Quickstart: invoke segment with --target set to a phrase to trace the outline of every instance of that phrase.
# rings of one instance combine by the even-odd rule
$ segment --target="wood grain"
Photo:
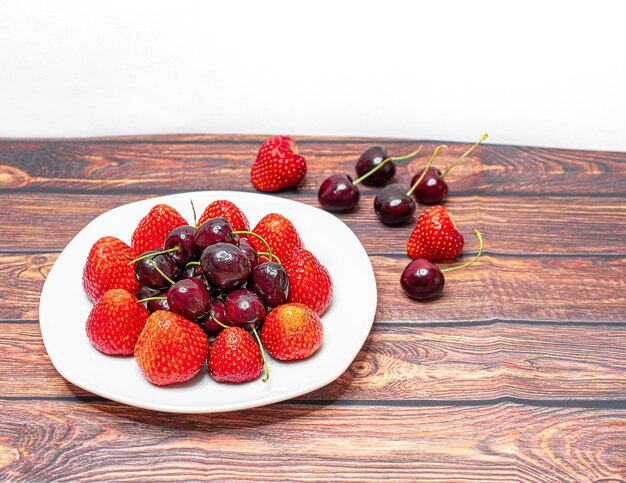
[[[381,480],[391,477],[423,481],[446,480],[453,474],[481,481],[536,481],[541,480],[592,481],[601,478],[626,478],[626,456],[622,439],[626,434],[626,411],[527,407],[505,404],[488,407],[365,407],[360,409],[326,406],[277,405],[251,411],[218,415],[171,415],[145,412],[111,403],[83,403],[79,412],[74,403],[41,401],[1,401],[0,429],[4,471],[8,479],[117,481],[134,480],[150,481],[227,480],[252,479],[272,482],[281,477],[296,481],[349,479],[360,480]],[[477,431],[466,431],[461,428],[481,428]]]
[[[465,235],[467,252],[475,251],[476,243],[472,234],[474,228],[480,229],[484,236],[488,253],[512,255],[531,255],[552,254],[556,255],[599,254],[626,255],[626,198],[490,197],[458,196],[450,199],[446,205],[454,216],[460,231]],[[0,240],[0,250],[10,251],[31,250],[62,250],[78,232],[98,215],[120,205],[154,196],[145,194],[121,195],[68,194],[40,193],[35,195],[26,193],[8,193],[2,195],[3,200],[0,206],[0,217],[5,223]],[[373,198],[364,196],[357,212],[338,216],[354,231],[370,254],[405,254],[407,241],[416,221],[401,227],[385,227],[377,219],[371,207]],[[287,197],[318,207],[317,198],[306,195],[291,195]]]
[[[77,141],[32,141],[0,143],[0,189],[117,191],[194,190],[221,189],[226,181],[241,189],[251,189],[249,171],[263,138],[257,137],[200,138],[170,136],[147,142],[141,139]],[[485,195],[518,193],[529,194],[597,195],[598,191],[622,195],[626,177],[620,165],[626,161],[626,154],[483,145],[448,175],[452,193],[469,192]],[[391,156],[398,156],[413,151],[420,141],[376,140],[301,139],[300,152],[308,159],[309,173],[300,191],[316,191],[323,179],[337,172],[353,173],[355,161],[365,146],[374,143],[386,145]],[[436,143],[427,142],[423,151],[416,159],[399,168],[397,179],[407,185],[411,176],[425,165]],[[470,146],[466,144],[451,144],[437,159],[437,166],[442,168],[450,164]]]
[[[626,360],[621,356],[626,343],[626,327],[586,327],[532,326],[517,324],[494,324],[480,327],[415,327],[375,325],[366,343],[348,370],[336,382],[300,398],[308,400],[362,400],[469,401],[507,398],[560,401],[601,399],[626,401]],[[0,397],[46,397],[53,398],[92,395],[65,381],[52,366],[47,356],[37,323],[0,323],[0,353],[4,354],[0,369]]]
[[[376,276],[379,300],[376,318],[381,323],[399,321],[436,324],[498,320],[601,323],[614,322],[626,323],[626,313],[623,309],[626,305],[626,257],[593,258],[589,257],[565,257],[501,258],[485,255],[471,268],[448,273],[443,297],[425,303],[408,299],[402,293],[399,283],[400,275],[410,259],[403,257],[370,256]],[[40,293],[47,274],[59,255],[55,253],[20,254],[0,253],[0,285],[4,287],[0,294],[0,319],[37,319]]]

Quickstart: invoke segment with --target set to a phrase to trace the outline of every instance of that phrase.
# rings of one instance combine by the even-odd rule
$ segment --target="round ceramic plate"
[[[45,346],[52,362],[61,375],[73,384],[102,397],[138,407],[169,412],[194,413],[222,412],[261,406],[292,398],[307,393],[330,383],[342,374],[357,355],[370,331],[375,315],[377,295],[374,273],[366,252],[353,232],[336,217],[324,211],[292,200],[254,193],[213,191],[184,193],[145,200],[121,206],[102,214],[86,226],[64,249],[48,275],[40,299],[40,326]],[[323,345],[314,356],[304,361],[284,363],[268,358],[272,377],[265,384],[261,379],[240,385],[219,384],[212,380],[205,366],[198,375],[186,383],[164,387],[154,386],[143,377],[133,357],[111,357],[98,352],[86,337],[85,323],[92,305],[82,290],[82,270],[88,253],[95,240],[110,234],[129,243],[132,233],[138,222],[155,204],[166,203],[174,207],[192,223],[191,199],[195,203],[199,215],[208,204],[216,199],[226,199],[235,203],[248,217],[252,227],[266,214],[274,212],[284,215],[294,224],[305,244],[329,270],[334,283],[334,294],[332,304],[322,317],[324,336]]]

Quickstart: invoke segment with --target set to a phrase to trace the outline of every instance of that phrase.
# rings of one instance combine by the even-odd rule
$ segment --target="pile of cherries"
[[[226,219],[218,217],[208,220],[197,228],[187,225],[178,227],[171,231],[165,240],[163,250],[150,250],[133,261],[136,277],[141,286],[138,296],[139,300],[147,303],[147,308],[151,313],[157,310],[169,310],[197,323],[210,335],[216,335],[225,327],[234,325],[254,329],[262,323],[268,310],[287,302],[289,287],[288,275],[280,263],[275,262],[270,249],[262,238],[255,234],[245,231],[233,231],[231,224]],[[267,247],[267,252],[259,252],[247,241],[246,236],[257,236]],[[259,254],[266,256],[269,261],[260,263]]]

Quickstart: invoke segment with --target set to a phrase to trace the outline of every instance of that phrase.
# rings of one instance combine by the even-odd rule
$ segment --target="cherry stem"
[[[420,152],[423,146],[421,144],[417,150],[405,156],[399,157],[389,157],[385,159],[379,164],[363,175],[355,180],[353,183],[355,186],[373,174],[380,169],[387,163],[391,161],[399,161],[407,159],[414,156]]]
[[[274,254],[271,255],[276,261],[276,262],[282,265],[282,263],[280,259]],[[264,256],[269,257],[270,255],[268,252],[257,252],[258,254]]]
[[[448,172],[461,161],[467,157],[478,145],[488,137],[488,134],[485,133],[480,139],[463,154],[448,167],[446,169],[441,175],[442,180]]]
[[[411,196],[417,187],[423,179],[431,165],[441,149],[447,148],[447,145],[439,145],[434,151],[431,158],[427,164],[424,168],[420,176],[407,193],[407,196]]]
[[[149,297],[138,300],[137,303],[145,302],[153,300],[167,300],[167,297],[164,297],[156,296],[154,297]]]
[[[171,284],[173,285],[176,283],[166,275],[157,265],[151,258],[150,261],[150,262],[156,271],[166,280]]]
[[[259,239],[265,246],[266,247],[268,256],[269,256],[269,260],[272,261],[275,257],[272,253],[271,249],[269,245],[265,239],[259,235],[253,232],[249,231],[234,231],[233,234],[238,235],[242,234],[251,235]]]
[[[192,199],[190,199],[190,203],[192,208],[193,213],[194,227],[197,228],[197,216],[195,206]]]
[[[132,260],[127,264],[130,265],[147,258],[152,258],[158,255],[164,254],[180,250],[180,246],[175,247],[157,252],[151,253],[146,254]]]
[[[269,380],[270,376],[270,372],[262,342],[261,341],[257,331],[253,324],[248,325],[251,329],[260,347],[260,349],[262,357],[264,364],[266,375],[262,380],[263,382],[267,382]]]
[[[198,261],[189,261],[185,266],[185,268],[187,268],[191,266],[200,266],[201,263]]]
[[[220,326],[225,329],[227,329],[230,327],[221,322],[212,314],[210,314],[211,319]]]
[[[479,259],[482,254],[484,246],[483,238],[479,230],[474,229],[474,235],[478,238],[479,242],[479,250],[476,256],[470,261],[464,264],[458,266],[445,268],[441,269],[442,272],[447,272],[465,268],[471,265]]]

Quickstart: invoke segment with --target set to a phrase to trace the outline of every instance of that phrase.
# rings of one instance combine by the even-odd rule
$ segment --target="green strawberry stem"
[[[407,193],[408,196],[411,196],[414,191],[425,176],[428,170],[441,149],[448,147],[445,145],[439,145],[434,151],[431,158],[427,164],[424,168],[420,176]]]
[[[271,249],[269,245],[265,239],[259,235],[253,232],[249,231],[234,231],[233,234],[238,235],[242,234],[251,235],[259,239],[265,246],[266,247],[268,256],[270,261],[272,261],[275,257],[272,253]]]
[[[150,261],[150,262],[157,272],[166,280],[172,285],[173,285],[176,283],[166,275],[156,264],[151,258]]]
[[[225,329],[227,329],[230,327],[221,322],[212,314],[210,314],[211,319],[220,326]]]
[[[190,199],[190,203],[192,208],[194,224],[193,226],[197,228],[197,216],[195,206],[193,202],[194,201]]]
[[[137,303],[148,302],[146,301],[157,300],[167,300],[167,297],[157,296],[153,297],[149,297],[138,300]]]
[[[441,178],[444,178],[447,173],[455,166],[461,161],[465,158],[483,141],[488,138],[488,134],[484,133],[481,138],[462,155],[448,167],[447,166],[446,170],[442,173]]]
[[[423,145],[420,145],[417,150],[407,155],[399,157],[391,157],[387,158],[382,162],[360,177],[356,179],[353,183],[355,186],[373,174],[380,169],[387,163],[391,161],[400,161],[411,158],[419,153],[423,147]]]
[[[152,258],[158,255],[164,254],[180,250],[180,247],[177,246],[175,247],[157,252],[151,253],[146,254],[132,260],[127,265],[131,265],[137,262],[146,258]]]
[[[258,255],[265,256],[269,258],[270,254],[271,253],[265,252],[258,252],[257,251]],[[282,265],[282,263],[280,259],[274,254],[271,254],[271,255],[276,261],[278,263]]]
[[[265,354],[264,348],[257,331],[253,324],[250,324],[249,328],[251,328],[254,335],[257,340],[258,344],[259,344],[262,357],[264,364],[266,375],[262,380],[263,382],[267,382],[269,380],[270,376],[270,372],[269,367]]]
[[[191,266],[200,266],[200,262],[198,261],[189,261],[185,266],[185,268],[187,268]]]
[[[479,230],[474,230],[474,235],[478,238],[479,242],[479,250],[476,256],[470,261],[464,264],[458,266],[445,268],[441,269],[442,272],[447,272],[465,268],[471,265],[479,259],[482,254],[484,246],[483,238]]]

